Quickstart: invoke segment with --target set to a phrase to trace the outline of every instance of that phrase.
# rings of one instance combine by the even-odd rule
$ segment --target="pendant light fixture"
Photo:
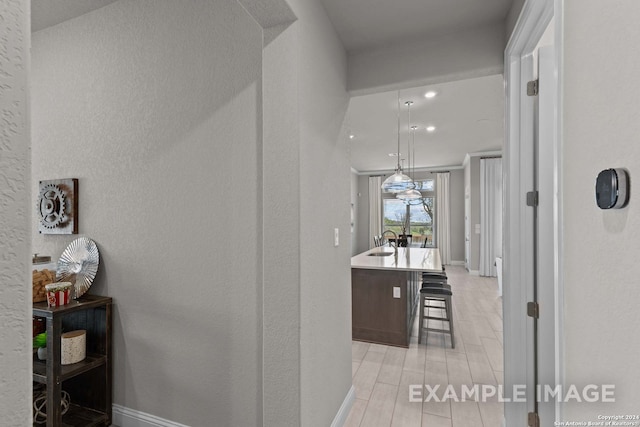
[[[417,188],[414,180],[412,175],[411,181],[406,190],[401,192],[396,195],[397,198],[402,200],[408,204],[412,201],[422,199],[422,194],[414,188]],[[411,127],[411,121],[410,108],[413,103],[412,101],[408,101],[404,103],[407,105],[408,115],[408,124],[409,132],[407,145],[408,159],[409,168],[411,171],[411,152],[410,141],[414,136],[415,126]]]
[[[398,193],[407,190],[413,182],[411,178],[403,173],[403,171],[400,165],[400,94],[398,91],[397,129],[397,167],[394,174],[388,177],[383,183],[381,187],[384,193]]]

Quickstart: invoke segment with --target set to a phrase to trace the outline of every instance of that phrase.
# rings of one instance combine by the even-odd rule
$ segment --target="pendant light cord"
[[[408,163],[409,171],[411,174],[411,161],[412,159],[410,143],[411,141],[411,117],[410,108],[413,103],[413,101],[407,101],[406,100],[405,105],[407,105],[408,115],[408,140],[407,147]],[[413,175],[410,175],[411,180],[414,184],[414,189],[415,187],[415,183],[413,177]]]
[[[411,127],[412,145],[412,156],[411,177],[415,185],[415,130],[418,126],[413,126]]]
[[[397,97],[398,101],[397,116],[397,167],[396,171],[398,172],[401,170],[400,165],[400,91],[398,91],[398,95]]]

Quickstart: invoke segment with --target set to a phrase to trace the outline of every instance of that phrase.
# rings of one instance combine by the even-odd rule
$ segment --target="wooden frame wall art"
[[[38,198],[36,206],[36,214],[38,218],[38,231],[42,234],[78,234],[78,179],[69,179],[51,180],[39,181],[39,187]]]

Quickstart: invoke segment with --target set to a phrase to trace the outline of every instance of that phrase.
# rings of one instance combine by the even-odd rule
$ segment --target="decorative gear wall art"
[[[65,195],[57,184],[47,184],[40,189],[39,200],[38,206],[37,206],[42,226],[48,229],[52,229],[66,222],[67,218],[65,215]]]
[[[77,216],[78,207],[77,198],[77,179],[63,179],[61,180],[55,180],[39,181],[39,187],[38,200],[36,206],[36,214],[38,218],[38,229],[41,234],[78,234],[77,223],[78,225]]]

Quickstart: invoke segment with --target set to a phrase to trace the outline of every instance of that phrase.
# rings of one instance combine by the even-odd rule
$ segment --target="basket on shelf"
[[[35,424],[45,424],[47,420],[46,405],[46,401],[47,395],[46,390],[42,390],[38,391],[34,390],[34,397],[33,404],[34,412],[33,419]],[[70,398],[69,393],[63,390],[61,397],[61,414],[64,415],[68,411],[70,403]]]

